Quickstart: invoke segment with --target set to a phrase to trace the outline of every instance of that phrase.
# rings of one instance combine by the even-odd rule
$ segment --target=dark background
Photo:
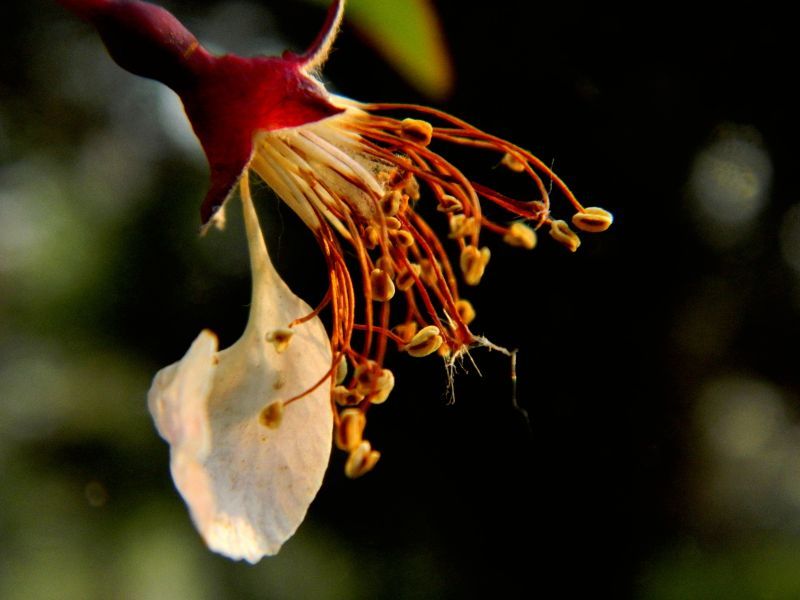
[[[326,481],[305,522],[279,556],[252,568],[211,555],[203,547],[168,476],[168,451],[150,424],[144,398],[153,372],[180,357],[201,328],[209,327],[231,344],[245,325],[249,288],[244,242],[236,222],[225,235],[196,238],[197,211],[207,178],[203,159],[184,130],[169,131],[165,95],[155,83],[135,79],[113,65],[90,30],[48,2],[13,3],[0,9],[0,466],[0,597],[474,598],[795,598],[800,597],[800,447],[797,358],[800,227],[796,179],[797,108],[794,23],[766,2],[741,9],[722,4],[522,3],[499,0],[490,3],[436,2],[457,78],[453,94],[434,104],[533,151],[561,175],[586,205],[600,205],[616,214],[614,226],[570,254],[543,235],[532,253],[490,242],[493,258],[481,286],[468,294],[479,314],[473,330],[519,352],[517,396],[530,421],[513,407],[508,358],[478,350],[473,355],[483,374],[468,373],[456,379],[456,404],[446,405],[444,371],[435,359],[388,358],[398,383],[388,403],[370,413],[370,438],[383,454],[376,472],[354,482],[343,478],[341,453],[334,453]],[[315,34],[324,12],[313,4],[266,1],[259,3],[172,2],[169,7],[201,37],[229,50],[302,48]],[[335,91],[360,100],[430,102],[397,75],[356,28],[347,22],[324,76]],[[312,305],[324,292],[324,273],[311,236],[266,189],[258,191],[273,258],[291,286]],[[491,179],[490,167],[467,163]]]

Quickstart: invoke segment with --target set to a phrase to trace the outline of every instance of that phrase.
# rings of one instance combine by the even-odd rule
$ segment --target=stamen
[[[537,245],[536,229],[547,224],[554,239],[574,252],[581,242],[565,221],[550,217],[550,188],[554,186],[576,210],[571,222],[581,231],[602,231],[611,224],[612,216],[601,208],[581,206],[567,187],[542,161],[523,149],[481,131],[440,111],[407,105],[365,105],[332,96],[342,113],[310,124],[260,135],[251,165],[311,227],[324,254],[331,284],[319,309],[330,305],[332,313],[331,344],[334,357],[330,370],[317,385],[332,384],[332,405],[345,408],[337,416],[336,444],[350,453],[344,471],[353,478],[370,470],[380,457],[362,437],[368,406],[385,402],[394,386],[394,374],[381,366],[390,341],[414,358],[437,353],[450,364],[474,345],[495,346],[471,333],[468,326],[476,317],[471,302],[460,298],[458,279],[441,237],[417,211],[423,189],[435,200],[436,212],[446,215],[449,238],[456,244],[463,281],[472,287],[481,281],[491,256],[489,249],[479,244],[482,232],[500,236],[509,245],[530,249]],[[443,143],[496,153],[500,164],[532,182],[533,198],[516,199],[471,180],[433,149]],[[511,214],[509,225],[484,217],[481,202],[489,202]],[[390,328],[392,303],[398,291],[403,293],[406,314],[400,323]],[[373,112],[405,108],[426,118],[396,119]],[[353,258],[361,273],[362,292],[357,297],[348,262]],[[346,382],[348,362],[354,366],[351,378]],[[356,334],[361,347],[357,350],[351,345]],[[351,245],[345,250],[339,242],[342,238]]]
[[[452,239],[461,239],[475,235],[479,229],[478,222],[475,217],[468,217],[463,214],[457,214],[450,217],[450,232],[449,237]]]
[[[394,278],[395,274],[394,266],[392,260],[388,257],[382,256],[377,259],[376,264],[376,268],[380,269],[386,273],[390,278]]]
[[[265,152],[282,166],[291,177],[300,194],[312,204],[337,230],[346,239],[350,240],[350,234],[334,212],[339,210],[341,206],[318,181],[312,166],[285,141],[273,136],[265,139],[263,151]]]
[[[341,384],[346,378],[348,370],[347,361],[345,357],[341,356],[337,365],[336,372],[335,370],[334,384],[337,385]]]
[[[376,248],[379,244],[381,240],[381,234],[380,229],[374,226],[370,225],[365,228],[363,237],[364,244],[368,249],[372,249]]]
[[[380,365],[373,361],[369,361],[356,367],[353,379],[355,386],[355,390],[373,404],[379,404],[385,402],[394,386],[394,375],[387,369],[380,368]]]
[[[355,406],[363,402],[364,396],[353,389],[349,389],[340,385],[336,385],[332,391],[332,396],[337,405],[348,407],[346,406]]]
[[[410,232],[402,230],[389,230],[388,232],[392,240],[397,244],[404,248],[408,248],[414,245],[415,241],[414,237]]]
[[[386,217],[392,217],[400,212],[402,212],[408,202],[408,197],[403,194],[400,190],[396,189],[386,193],[381,202],[381,207]]]
[[[418,327],[416,322],[412,321],[395,326],[392,328],[392,332],[405,343],[409,342],[417,332]]]
[[[382,270],[377,268],[372,271],[370,277],[373,294],[373,299],[377,301],[384,302],[391,300],[395,294],[395,286],[388,274]]]
[[[433,128],[431,124],[426,121],[416,119],[406,118],[401,123],[402,133],[404,137],[422,146],[428,146],[431,141],[433,133]]]
[[[441,345],[443,341],[440,329],[436,326],[431,325],[424,328],[417,333],[402,349],[414,357],[424,357],[436,351]]]
[[[385,220],[385,225],[387,229],[392,230],[398,230],[401,228],[401,224],[400,220],[394,217],[387,217]]]
[[[572,218],[573,224],[579,229],[583,231],[593,233],[602,232],[608,229],[611,225],[613,221],[613,216],[607,211],[598,207],[587,207],[581,212],[576,213]]]
[[[365,474],[371,470],[380,458],[380,453],[372,449],[370,444],[367,440],[363,440],[355,449],[350,452],[348,459],[345,465],[345,473],[348,478],[356,478]]]
[[[485,268],[490,258],[490,248],[484,247],[479,250],[474,246],[465,246],[461,252],[460,261],[460,265],[464,278],[465,284],[473,286],[478,285],[485,271]]]
[[[300,192],[285,171],[276,168],[267,160],[261,157],[260,153],[256,151],[251,165],[258,175],[273,188],[276,192],[305,223],[310,229],[315,230],[319,227],[319,220]],[[260,147],[265,148],[266,144]]]
[[[437,275],[437,271],[432,261],[426,258],[422,258],[419,263],[421,269],[421,273],[420,275],[423,281],[429,286],[434,287],[438,283]]]
[[[503,156],[501,160],[501,164],[509,169],[514,172],[521,173],[525,171],[525,163],[510,152],[506,152]]]
[[[567,223],[562,220],[557,220],[552,222],[549,232],[552,237],[558,242],[568,248],[571,252],[575,252],[581,244],[580,239],[569,227]]]
[[[536,245],[537,241],[536,232],[531,228],[519,222],[516,222],[511,224],[503,239],[506,243],[512,246],[521,247],[527,249],[533,249]]]
[[[453,196],[448,194],[442,194],[438,199],[437,209],[439,212],[448,213],[460,212],[463,208],[461,202]]]
[[[456,307],[457,313],[460,319],[468,326],[476,317],[476,312],[469,300],[461,299],[456,302]]]
[[[332,167],[339,171],[350,171],[357,182],[364,185],[371,191],[381,197],[383,193],[383,188],[373,175],[358,163],[355,159],[308,128],[309,129],[300,129],[300,138],[306,137],[312,144],[304,146],[307,148],[315,146],[326,153]],[[317,156],[322,157],[326,156],[319,152],[313,152]],[[320,132],[324,133],[326,129],[321,129]]]
[[[408,177],[402,189],[405,194],[412,200],[415,201],[419,200],[421,196],[420,191],[419,184],[416,178],[413,175]]]
[[[338,448],[348,452],[353,450],[362,443],[362,437],[366,422],[366,417],[361,410],[353,408],[349,408],[342,411],[340,415],[340,421],[336,431],[335,442]]]
[[[374,382],[374,391],[367,396],[367,400],[373,404],[381,404],[385,402],[393,389],[395,384],[395,379],[393,373],[387,369],[382,369],[380,373]]]
[[[403,291],[408,291],[413,287],[416,280],[419,276],[421,272],[421,268],[420,265],[413,263],[409,263],[409,269],[404,269],[398,273],[395,279],[395,284],[398,290]]]

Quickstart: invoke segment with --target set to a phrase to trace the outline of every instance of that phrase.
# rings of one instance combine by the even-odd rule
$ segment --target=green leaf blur
[[[432,98],[443,98],[452,91],[453,77],[449,54],[440,24],[430,0],[349,0],[346,18],[347,24],[352,23],[369,42],[396,70],[421,92]],[[324,0],[314,0],[321,5],[328,5]]]

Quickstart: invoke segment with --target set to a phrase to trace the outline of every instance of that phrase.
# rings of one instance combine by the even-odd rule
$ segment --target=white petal
[[[271,430],[259,422],[259,413],[270,403],[288,399],[312,387],[331,366],[330,344],[323,325],[317,318],[296,327],[287,348],[281,352],[265,339],[270,331],[286,328],[291,321],[309,313],[312,309],[290,291],[271,265],[248,193],[242,195],[253,271],[253,299],[247,328],[241,339],[228,349],[217,352],[217,340],[213,333],[203,330],[181,361],[158,372],[149,394],[149,405],[160,434],[171,444],[171,468],[175,483],[188,505],[196,526],[211,549],[230,557],[255,562],[265,555],[275,554],[298,527],[319,488],[329,459],[332,435],[332,414],[328,381],[313,392],[286,406],[280,426]]]

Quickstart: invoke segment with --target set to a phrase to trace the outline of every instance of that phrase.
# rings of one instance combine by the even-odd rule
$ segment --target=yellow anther
[[[369,225],[364,230],[363,239],[365,246],[369,249],[374,249],[379,243],[381,236],[379,229],[375,226]]]
[[[394,375],[390,370],[382,368],[377,362],[371,360],[357,366],[354,373],[353,380],[355,387],[355,392],[359,394],[362,398],[366,397],[372,404],[379,404],[386,401],[394,386]]]
[[[389,234],[393,241],[400,246],[406,248],[413,246],[415,242],[413,235],[409,231],[396,229],[389,229]]]
[[[399,213],[404,212],[408,202],[408,197],[404,195],[401,191],[396,189],[390,191],[385,194],[381,202],[381,208],[385,216],[392,217]]]
[[[284,406],[282,402],[276,401],[263,408],[259,414],[259,423],[264,426],[271,429],[277,429],[281,423],[284,410]]]
[[[265,338],[266,341],[273,344],[277,352],[280,353],[285,352],[294,333],[293,329],[278,329],[266,333]]]
[[[421,277],[424,282],[430,286],[435,286],[437,282],[436,269],[433,262],[428,259],[422,258],[419,263],[421,270]]]
[[[463,214],[456,214],[450,217],[450,232],[449,237],[452,239],[457,239],[466,237],[474,234],[478,229],[478,223],[475,217],[468,217]]]
[[[388,274],[384,271],[376,268],[371,272],[370,277],[373,299],[382,302],[390,300],[395,294],[395,286]]]
[[[395,380],[393,373],[387,369],[381,369],[381,371],[375,379],[374,384],[375,387],[374,391],[367,395],[367,400],[373,404],[380,404],[386,401],[394,386]]]
[[[402,225],[400,221],[395,217],[387,217],[385,220],[386,227],[390,230],[399,230]]]
[[[460,299],[454,304],[459,317],[462,322],[467,325],[471,323],[476,318],[476,313],[472,305],[468,300]]]
[[[418,327],[416,321],[409,321],[409,322],[398,325],[392,328],[392,332],[400,338],[406,343],[412,339],[417,332]]]
[[[453,213],[461,211],[463,208],[462,203],[452,195],[444,194],[438,198],[437,211],[445,213]]]
[[[404,350],[413,357],[424,357],[436,351],[441,345],[443,341],[438,327],[431,325],[425,327],[413,336],[413,338],[404,346],[400,349]]]
[[[398,181],[401,177],[400,170],[395,167],[385,169],[380,171],[376,174],[376,179],[381,183],[389,185],[392,185]]]
[[[613,221],[613,216],[610,212],[598,207],[587,207],[581,212],[576,213],[572,218],[572,222],[575,227],[585,232],[595,233],[607,230],[611,225]]]
[[[370,471],[375,465],[380,457],[380,453],[372,449],[370,444],[367,440],[363,440],[356,448],[351,451],[345,465],[345,473],[347,477],[352,478],[360,477]]]
[[[366,422],[365,414],[361,410],[354,408],[349,408],[342,411],[340,415],[340,421],[335,433],[335,442],[337,447],[342,450],[348,451],[352,451],[362,443],[362,437]]]
[[[372,361],[367,361],[366,363],[360,364],[355,367],[353,378],[357,391],[363,395],[369,393],[372,389],[372,384],[373,378],[372,371],[378,365]]]
[[[412,275],[412,271],[418,278],[421,272],[421,266],[415,263],[410,263],[410,269],[406,269],[397,274],[395,280],[395,284],[398,290],[406,291],[413,287],[415,280]]]
[[[337,385],[341,384],[345,379],[347,375],[348,370],[347,361],[345,356],[341,356],[336,369],[334,379],[334,384]]]
[[[442,343],[440,347],[439,347],[437,351],[438,355],[445,359],[449,358],[451,354],[451,350],[450,346],[446,343]]]
[[[530,227],[522,223],[516,222],[511,224],[503,239],[508,244],[512,246],[528,249],[532,249],[536,246],[537,242],[536,232]]]
[[[512,171],[519,173],[525,171],[525,163],[516,156],[512,154],[507,152],[501,160],[501,164],[506,167]]]
[[[369,360],[356,366],[354,371],[353,380],[355,384],[355,389],[360,393],[365,396],[375,390],[375,382],[382,372],[382,369],[379,364],[372,360]]]
[[[426,121],[417,119],[406,118],[401,122],[402,136],[413,141],[420,145],[425,146],[429,145],[431,141],[433,133],[433,128],[431,124]]]
[[[573,232],[565,221],[561,220],[556,220],[551,223],[549,234],[558,242],[568,248],[571,252],[575,252],[579,247],[581,242],[578,236]]]
[[[420,191],[419,184],[417,180],[413,175],[409,175],[407,179],[403,183],[402,191],[408,196],[410,200],[415,201],[420,200]]]
[[[377,259],[375,264],[377,268],[383,270],[390,278],[394,278],[395,272],[394,265],[392,259],[386,256],[382,256]]]
[[[468,285],[477,285],[480,281],[490,258],[490,250],[484,247],[479,250],[474,246],[465,246],[461,252],[460,261],[460,265],[465,281]]]
[[[360,393],[353,389],[349,389],[342,385],[336,385],[332,391],[332,396],[335,403],[341,406],[354,406],[360,403],[364,398],[363,394]]]

